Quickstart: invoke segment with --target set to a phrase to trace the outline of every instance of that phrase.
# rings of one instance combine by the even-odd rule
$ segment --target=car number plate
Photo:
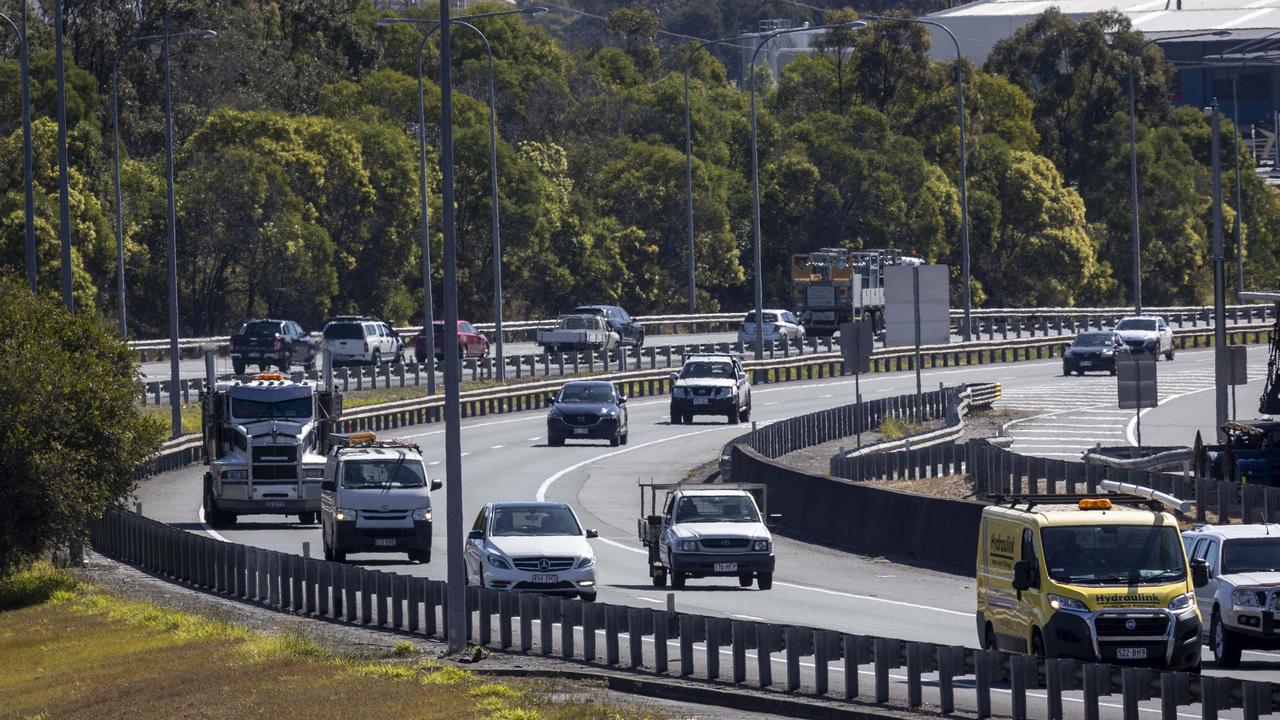
[[[396,544],[396,540],[393,538],[375,538],[374,541],[374,545],[378,547],[394,547]]]
[[[574,428],[574,434],[581,435],[585,435],[590,431],[586,428]]]
[[[707,405],[709,402],[709,398],[694,398],[694,405]]]
[[[534,574],[531,580],[535,583],[558,583],[559,579],[558,575],[552,574]]]
[[[1147,658],[1147,648],[1141,647],[1122,647],[1116,649],[1116,659],[1121,660],[1139,660]]]
[[[1079,364],[1080,367],[1088,367],[1092,366],[1093,362],[1091,361],[1081,361]]]
[[[285,501],[267,501],[265,504],[266,509],[272,510],[277,509],[281,510],[285,508]]]
[[[724,562],[720,563],[714,563],[714,572],[736,572],[738,569],[738,563],[734,562]]]

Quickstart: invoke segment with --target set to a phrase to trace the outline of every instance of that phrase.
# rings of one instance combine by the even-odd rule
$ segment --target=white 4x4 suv
[[[1115,329],[1133,353],[1146,352],[1156,356],[1163,354],[1166,360],[1174,360],[1173,332],[1164,319],[1156,316],[1129,316],[1120,320]]]
[[[1280,524],[1254,525],[1203,526],[1181,534],[1191,563],[1204,562],[1208,571],[1208,584],[1196,590],[1197,600],[1208,631],[1207,639],[1219,667],[1234,667],[1238,665],[1244,648],[1280,649],[1280,631],[1275,618],[1280,609]]]
[[[400,335],[384,322],[360,316],[340,316],[328,322],[323,331],[325,348],[329,350],[335,367],[343,365],[379,365],[384,362],[393,360],[402,365],[404,361],[404,346]]]
[[[694,415],[725,415],[731,424],[749,420],[751,408],[751,390],[747,375],[737,357],[725,354],[721,355],[695,355],[687,358],[680,372],[671,374],[672,390],[670,410],[671,424],[690,424]]]

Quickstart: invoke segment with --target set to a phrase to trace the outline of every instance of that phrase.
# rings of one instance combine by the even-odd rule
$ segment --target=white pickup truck
[[[754,580],[762,591],[771,589],[775,564],[772,537],[764,522],[765,517],[776,520],[777,516],[762,515],[752,492],[764,497],[765,485],[706,485],[657,484],[641,482],[642,514],[648,499],[649,514],[640,516],[638,524],[639,540],[647,547],[652,585],[665,588],[669,576],[673,588],[682,589],[688,577],[737,577],[741,587],[749,587]],[[658,493],[666,491],[661,514],[655,514]]]
[[[617,333],[610,329],[604,317],[593,315],[565,315],[558,317],[556,329],[537,331],[536,342],[548,352],[559,352],[563,350],[611,350],[618,347],[620,340]]]

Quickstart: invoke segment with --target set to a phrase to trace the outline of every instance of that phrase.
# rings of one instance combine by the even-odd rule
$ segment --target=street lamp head
[[[520,13],[528,15],[540,15],[549,12],[549,8],[541,6],[531,6],[529,7],[521,8]]]
[[[217,32],[213,30],[202,30],[196,32],[193,36],[199,39],[212,39],[217,37]]]

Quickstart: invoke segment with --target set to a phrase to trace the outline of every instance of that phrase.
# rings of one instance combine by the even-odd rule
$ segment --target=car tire
[[[405,365],[405,355],[402,347],[397,353],[395,360],[396,364],[401,365]]]
[[[751,408],[750,402],[739,414],[740,421],[745,422],[750,420]]]
[[[678,590],[684,588],[686,583],[686,577],[682,572],[676,571],[672,571],[670,574],[670,579],[671,587]]]
[[[628,444],[629,436],[629,431],[624,431],[620,438],[620,443],[624,446]]]
[[[1210,635],[1210,643],[1216,666],[1222,668],[1234,668],[1239,666],[1242,652],[1242,643],[1222,622],[1219,612],[1215,610],[1212,617]]]
[[[660,571],[653,572],[651,579],[653,587],[660,588],[666,587],[667,583],[667,574],[665,570]]]
[[[609,442],[611,447],[618,447],[621,443],[621,435],[616,433],[614,437],[610,438]]]
[[[642,329],[636,341],[635,346],[638,349],[643,348],[645,341],[645,334]]]
[[[998,649],[998,644],[995,632],[992,624],[987,622],[984,634],[982,638],[982,649],[987,650],[993,650]]]
[[[345,550],[340,550],[336,547],[331,547],[332,560],[333,562],[342,563],[346,563],[347,554]]]
[[[740,421],[740,413],[739,409],[736,405],[727,412],[727,419],[729,424],[738,424]]]
[[[554,447],[562,447],[565,443],[565,438],[561,437],[553,436],[548,436],[548,445]]]
[[[226,512],[217,508],[211,496],[206,495],[204,500],[205,518],[206,523],[211,527],[217,529],[227,528],[235,524],[237,516],[232,513]]]
[[[1072,370],[1068,367],[1064,365],[1062,375],[1065,377],[1069,376],[1072,374]]]
[[[1117,375],[1117,369],[1113,367],[1114,368],[1110,369],[1109,373],[1112,377]]]
[[[287,354],[278,362],[277,366],[281,372],[288,373],[292,365],[292,355]]]
[[[676,408],[672,405],[669,416],[671,424],[682,424],[683,416],[677,412]]]
[[[740,587],[750,587],[754,581],[754,577],[753,573],[743,573],[739,575],[739,583]]]
[[[1173,361],[1175,352],[1171,346],[1169,351],[1164,354],[1165,359],[1169,361]]]
[[[408,551],[408,556],[410,561],[426,564],[430,563],[430,552],[429,548],[424,550],[412,550]]]
[[[323,559],[328,562],[333,562],[334,558],[332,549],[327,542],[323,542]]]
[[[1031,654],[1033,657],[1042,658],[1048,657],[1042,633],[1039,628],[1033,628],[1031,646]]]
[[[246,363],[241,360],[233,360],[233,370],[236,375],[241,375],[245,374],[246,370]]]
[[[597,600],[597,592],[584,592],[579,594],[580,599],[584,602],[593,603]]]
[[[756,574],[757,585],[760,590],[770,590],[773,582],[773,572],[760,572]]]
[[[694,416],[692,413],[685,413],[683,416],[683,423],[687,425],[693,424],[693,420]]]
[[[371,356],[370,365],[376,368],[380,367],[382,362],[381,358],[381,354],[379,350],[375,350]]]

